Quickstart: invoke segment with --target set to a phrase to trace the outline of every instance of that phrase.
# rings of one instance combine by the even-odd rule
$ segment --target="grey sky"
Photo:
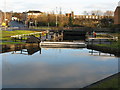
[[[62,10],[63,13],[73,11],[76,13],[74,14],[81,14],[85,11],[98,10],[107,11],[105,10],[110,10],[114,11],[120,0],[6,0],[0,0],[0,8],[3,12],[4,10],[9,11],[14,11],[21,12],[31,10],[39,10],[45,12],[52,12],[54,10],[55,12],[56,8],[57,7],[58,7],[58,11],[61,6]],[[5,1],[6,1],[6,6],[5,3]],[[6,7],[6,8],[5,10],[5,5]]]

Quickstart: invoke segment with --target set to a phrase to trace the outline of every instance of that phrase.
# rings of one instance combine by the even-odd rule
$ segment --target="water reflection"
[[[31,55],[15,54],[11,54],[12,52],[2,54],[3,56],[3,88],[78,88],[83,87],[97,81],[102,79],[117,72],[118,72],[118,63],[117,58],[113,57],[110,57],[92,56],[89,54],[89,50],[84,48],[82,49],[60,49],[62,48],[56,49],[50,48],[48,49],[42,48],[42,54],[40,55],[39,49],[36,49],[34,54],[30,52]],[[24,49],[25,51],[29,51],[30,50]]]
[[[28,55],[32,55],[37,52],[40,51],[40,55],[41,53],[41,47],[38,46],[34,47],[30,46],[30,47],[25,48],[27,49],[16,50],[11,53],[14,54],[19,54]],[[18,52],[19,51],[21,52]]]
[[[107,53],[103,53],[100,51],[93,50],[89,51],[90,55],[96,56],[100,56],[109,57],[116,57],[114,56],[116,55]]]
[[[30,47],[26,47],[26,49],[21,49],[23,48],[18,49],[14,49],[14,51],[12,51],[12,54],[19,54],[28,55],[32,55],[39,51],[40,54],[42,54],[42,47],[40,46],[28,46]],[[90,50],[87,52],[91,55],[96,56],[102,56],[106,57],[104,56],[109,57],[115,57],[115,55],[114,54],[104,53],[100,52],[102,51]],[[60,52],[61,50],[62,49],[66,49],[64,48],[59,48]],[[49,46],[49,48],[45,47],[47,49],[51,48]],[[82,48],[76,48],[79,49],[84,49]],[[67,48],[70,49],[72,48]],[[57,47],[57,49],[58,49],[58,48]],[[83,53],[82,52],[82,54],[83,54]]]

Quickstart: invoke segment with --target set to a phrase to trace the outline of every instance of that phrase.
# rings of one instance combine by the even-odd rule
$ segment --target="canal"
[[[103,79],[114,74],[118,72],[118,57],[114,56],[113,54],[103,53],[98,51],[92,50],[85,48],[60,48],[44,47],[32,46],[28,48],[14,49],[10,51],[3,51],[5,52],[0,54],[0,57],[2,57],[2,64],[0,63],[1,68],[2,66],[2,88],[82,88],[93,83]],[[84,37],[76,36],[72,36],[72,40],[69,35],[65,37],[60,38],[59,37],[57,41],[61,41],[63,42],[65,41],[70,42],[68,41],[75,42],[84,42],[85,38]]]
[[[109,76],[118,72],[118,58],[113,55],[104,53],[101,53],[97,51],[90,50],[86,48],[42,48],[36,50],[38,51],[32,52],[32,50],[29,51],[28,49],[22,49],[17,51],[13,51],[0,54],[1,57],[2,55],[2,87],[5,88],[80,88],[84,87],[93,83]]]

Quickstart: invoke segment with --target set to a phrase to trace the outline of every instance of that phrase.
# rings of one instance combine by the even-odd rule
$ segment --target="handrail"
[[[25,34],[19,35],[15,35],[11,36],[12,38],[25,36],[33,35],[38,34],[42,34],[44,32],[36,32],[34,33]]]

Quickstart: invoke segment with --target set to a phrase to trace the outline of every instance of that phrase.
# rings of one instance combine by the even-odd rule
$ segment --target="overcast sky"
[[[63,13],[73,11],[76,13],[74,14],[82,14],[84,11],[99,10],[103,11],[110,10],[114,11],[120,0],[4,0],[0,0],[0,10],[5,11],[5,10],[8,11],[22,12],[30,10],[39,10],[43,12],[52,12],[54,10],[55,12],[56,8],[56,6],[58,11],[61,6],[61,8]],[[5,6],[5,1],[6,1],[6,5]],[[6,6],[6,10],[5,8]]]

